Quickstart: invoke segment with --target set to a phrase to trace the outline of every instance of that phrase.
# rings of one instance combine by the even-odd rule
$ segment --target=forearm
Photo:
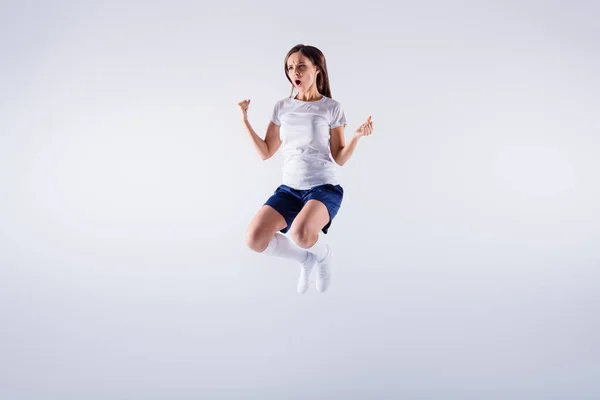
[[[243,124],[255,148],[259,155],[263,160],[268,158],[269,154],[268,147],[265,141],[256,134],[248,120],[249,119],[243,119]]]
[[[338,151],[334,158],[338,165],[342,166],[346,163],[353,153],[357,145],[360,136],[353,136],[351,140],[343,147]]]

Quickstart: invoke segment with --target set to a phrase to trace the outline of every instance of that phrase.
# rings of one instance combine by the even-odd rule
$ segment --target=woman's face
[[[309,91],[309,90],[314,84],[316,88],[316,80],[318,72],[318,68],[306,57],[301,52],[297,52],[289,55],[287,62],[287,73],[294,86],[300,93]]]

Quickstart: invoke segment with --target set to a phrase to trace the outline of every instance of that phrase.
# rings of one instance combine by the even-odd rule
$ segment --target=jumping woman
[[[300,44],[293,47],[286,55],[284,65],[286,78],[292,85],[291,95],[277,102],[274,107],[264,140],[257,135],[248,120],[249,98],[238,103],[244,126],[261,158],[266,161],[280,149],[283,157],[283,182],[258,211],[250,223],[246,233],[246,242],[249,248],[259,253],[292,259],[300,263],[300,275],[297,285],[298,292],[303,293],[307,290],[311,271],[317,266],[316,290],[323,292],[330,286],[333,255],[332,250],[320,233],[327,234],[334,218],[340,209],[344,191],[337,181],[334,162],[341,166],[347,162],[361,137],[371,135],[374,127],[370,117],[356,130],[351,140],[346,145],[344,133],[346,118],[340,103],[332,99],[326,62],[323,53],[315,47]],[[285,236],[288,232],[292,240]]]

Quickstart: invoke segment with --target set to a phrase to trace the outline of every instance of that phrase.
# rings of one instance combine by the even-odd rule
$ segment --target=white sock
[[[326,245],[324,240],[322,239],[320,235],[319,235],[318,239],[315,244],[311,247],[307,249],[307,250],[315,255],[318,261],[322,261],[327,255],[328,253],[328,249]]]
[[[305,261],[309,255],[307,250],[299,247],[291,240],[281,233],[277,232],[273,237],[264,251],[263,254],[280,257],[289,258],[301,263]]]

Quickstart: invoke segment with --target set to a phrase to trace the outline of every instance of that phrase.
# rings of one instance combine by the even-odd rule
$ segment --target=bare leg
[[[302,263],[308,259],[309,253],[308,251],[299,247],[279,231],[287,225],[283,217],[279,213],[269,206],[264,206],[258,212],[248,228],[246,241],[248,245],[252,250],[269,255],[292,259],[300,263]]]
[[[322,293],[329,287],[331,279],[332,253],[330,248],[319,236],[321,229],[328,223],[330,218],[327,208],[322,202],[313,199],[307,202],[292,224],[291,235],[295,242],[301,247],[306,249],[313,255],[317,262],[318,270],[316,285],[317,290]],[[298,290],[301,294],[307,289],[310,272],[311,269],[301,268],[300,275],[298,282]]]
[[[327,249],[323,241],[319,240],[319,234],[321,230],[329,221],[329,213],[326,207],[322,202],[313,199],[308,201],[295,219],[292,225],[290,234],[293,240],[301,247],[307,249],[311,252],[316,255],[318,260],[322,260],[327,254]]]
[[[270,206],[266,205],[261,207],[252,220],[249,225],[246,232],[246,243],[249,248],[260,253],[264,251],[273,237],[275,233],[285,228],[287,224],[283,216]]]

